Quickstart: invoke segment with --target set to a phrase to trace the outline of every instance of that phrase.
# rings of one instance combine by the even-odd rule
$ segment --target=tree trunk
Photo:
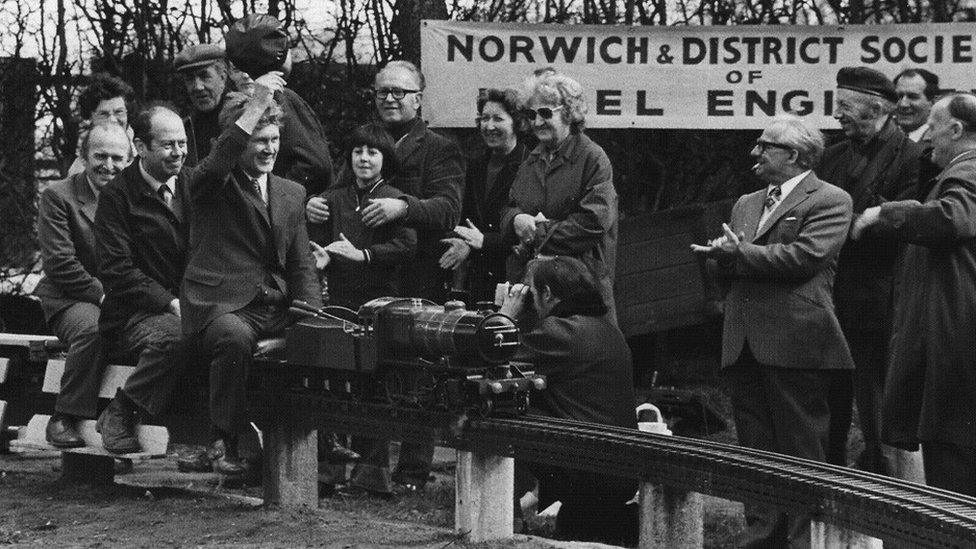
[[[397,38],[402,59],[408,60],[420,66],[420,25],[422,19],[431,19],[446,20],[448,16],[445,0],[397,0],[394,4],[394,13],[390,23],[390,30]]]

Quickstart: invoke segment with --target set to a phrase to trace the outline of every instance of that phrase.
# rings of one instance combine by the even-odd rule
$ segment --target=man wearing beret
[[[186,47],[174,58],[174,71],[181,77],[192,105],[193,112],[184,119],[187,136],[187,151],[186,166],[193,166],[201,159],[209,154],[213,142],[220,134],[217,118],[226,96],[228,75],[223,48],[212,44],[199,44]]]
[[[328,143],[321,124],[309,104],[292,90],[286,87],[281,91],[279,101],[285,115],[281,130],[281,146],[273,174],[300,183],[305,187],[308,196],[320,193],[332,185],[332,166]],[[232,24],[225,36],[227,59],[239,70],[254,78],[273,71],[280,71],[287,77],[293,67],[288,35],[280,21],[272,16],[264,14],[251,14]]]
[[[883,474],[903,476],[913,474],[903,470],[912,466],[901,452],[880,443],[880,407],[884,386],[890,329],[892,278],[898,245],[866,232],[858,241],[848,240],[840,255],[834,289],[838,316],[856,365],[853,381],[840,374],[832,391],[831,430],[827,461],[846,466],[845,446],[852,412],[852,390],[856,399],[865,444],[865,450],[857,460],[858,468]],[[838,73],[833,117],[840,123],[846,139],[827,148],[817,172],[825,180],[847,191],[852,196],[855,219],[867,209],[889,201],[914,197],[917,191],[921,146],[909,139],[898,126],[893,116],[898,98],[894,84],[882,73],[864,66],[842,68]]]

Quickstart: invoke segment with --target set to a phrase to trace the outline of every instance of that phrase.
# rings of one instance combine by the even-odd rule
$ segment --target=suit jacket
[[[102,283],[96,277],[98,269],[93,228],[97,204],[97,199],[84,173],[80,173],[49,185],[41,196],[39,206],[38,237],[45,276],[36,287],[34,294],[41,298],[41,306],[47,320],[76,302],[85,302],[99,305],[104,294]]]
[[[731,221],[732,230],[744,232],[745,238],[735,258],[720,264],[711,259],[709,267],[728,284],[723,332],[722,366],[730,366],[738,360],[747,341],[758,363],[783,368],[826,369],[853,369],[850,352],[835,315],[832,294],[832,284],[838,256],[847,236],[852,217],[850,196],[842,190],[819,179],[811,171],[783,200],[757,234],[757,225],[763,211],[766,189],[742,196],[733,207]]]
[[[407,134],[396,143],[398,167],[395,183],[402,193],[399,197],[408,203],[407,215],[399,222],[417,230],[417,258],[405,266],[401,273],[401,292],[406,296],[426,298],[442,303],[445,298],[448,272],[440,268],[439,261],[445,246],[439,241],[456,227],[459,221],[464,183],[465,162],[456,143],[428,129],[424,121],[418,119]]]
[[[181,290],[181,309],[184,334],[200,333],[216,316],[239,310],[253,301],[259,295],[278,290],[287,301],[298,299],[317,307],[321,306],[320,290],[310,249],[304,214],[305,189],[300,184],[269,174],[267,185],[269,201],[267,205],[249,189],[250,182],[224,162],[220,167],[188,180],[190,207],[190,247],[184,281]],[[237,162],[249,136],[234,124],[222,134],[214,153]]]
[[[976,347],[973,336],[976,332],[976,216],[976,150],[955,159],[942,171],[925,199],[889,202],[881,206],[880,232],[896,241],[906,243],[895,278],[895,293],[889,369],[882,406],[882,437],[891,444],[911,449],[917,447],[918,441],[937,441],[976,449],[976,409],[971,405],[976,391]]]
[[[853,213],[860,214],[867,208],[889,201],[916,197],[922,147],[907,137],[890,118],[886,124],[876,136],[861,146],[846,140],[828,147],[816,172],[824,180],[848,192],[853,199]],[[899,245],[891,240],[880,238],[870,231],[857,241],[846,242],[839,259],[835,293],[839,316],[846,329],[872,332],[887,337],[890,315],[891,281]]]

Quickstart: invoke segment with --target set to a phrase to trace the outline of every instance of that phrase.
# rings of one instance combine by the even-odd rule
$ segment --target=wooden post
[[[458,450],[457,454],[456,475],[456,499],[455,528],[456,532],[466,536],[466,541],[475,543],[509,538],[513,537],[514,462],[513,458],[481,454]]]
[[[288,508],[304,507],[314,509],[318,507],[318,484],[317,431],[313,428],[289,414],[273,419],[265,435],[264,470],[264,499],[266,505],[277,505]]]
[[[701,494],[662,486],[642,481],[640,491],[640,532],[639,545],[640,549],[661,548],[701,548],[703,544],[703,506]]]
[[[828,523],[812,520],[810,524],[811,532],[811,549],[882,549],[883,545],[882,540]]]

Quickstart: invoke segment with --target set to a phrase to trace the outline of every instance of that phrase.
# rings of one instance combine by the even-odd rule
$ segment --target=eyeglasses
[[[524,109],[523,112],[524,116],[530,121],[535,121],[537,116],[544,120],[549,120],[553,118],[555,112],[562,109],[565,106],[561,105],[553,108],[547,107],[541,107],[537,109]]]
[[[755,146],[759,149],[760,153],[764,153],[770,148],[772,148],[790,151],[794,150],[793,147],[784,144],[772,142],[761,139],[757,139]]]
[[[394,88],[381,88],[379,89],[374,89],[373,92],[374,97],[378,100],[383,100],[387,99],[389,95],[392,95],[395,100],[402,100],[407,94],[418,93],[422,90]]]

